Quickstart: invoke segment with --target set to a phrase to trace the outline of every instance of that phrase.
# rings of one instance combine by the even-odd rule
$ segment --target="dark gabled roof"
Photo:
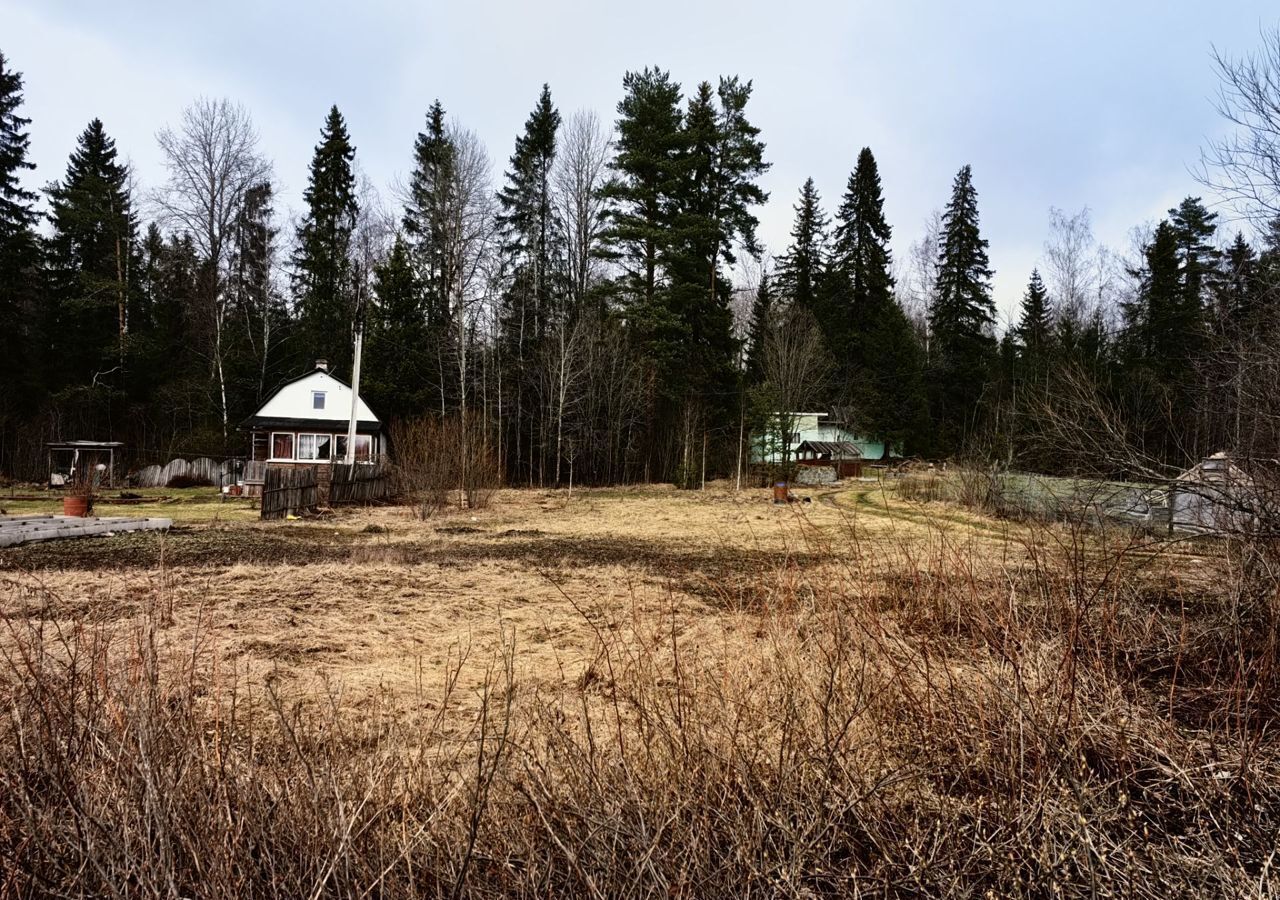
[[[321,433],[340,434],[347,432],[347,420],[338,420],[251,416],[240,425],[240,430],[262,430],[313,431]],[[374,421],[363,420],[357,422],[357,431],[361,433],[375,433],[381,431],[381,423]]]
[[[829,456],[833,459],[862,459],[862,453],[855,444],[845,441],[831,441],[805,440],[797,448],[797,452],[812,452],[820,455]]]

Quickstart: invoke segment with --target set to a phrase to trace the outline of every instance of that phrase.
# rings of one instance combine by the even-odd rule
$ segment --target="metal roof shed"
[[[118,441],[102,441],[75,440],[48,442],[49,464],[49,486],[60,487],[72,483],[77,476],[88,468],[100,466],[103,473],[102,486],[114,486],[114,455],[117,449],[123,447],[123,443]]]

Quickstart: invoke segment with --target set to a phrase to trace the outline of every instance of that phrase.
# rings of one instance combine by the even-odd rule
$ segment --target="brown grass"
[[[5,578],[0,761],[0,895],[189,896],[1100,896],[1273,896],[1280,810],[1280,756],[1273,733],[1280,683],[1275,664],[1275,598],[1249,593],[1236,556],[1209,548],[1167,548],[1135,534],[1000,523],[947,507],[930,512],[885,492],[816,495],[810,506],[772,508],[763,493],[592,492],[568,505],[555,494],[504,492],[491,509],[421,524],[388,509],[335,520],[336,537],[314,559],[267,565],[235,559],[171,568],[12,569]]]

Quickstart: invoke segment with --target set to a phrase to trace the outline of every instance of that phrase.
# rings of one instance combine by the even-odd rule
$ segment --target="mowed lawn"
[[[105,516],[159,517],[174,519],[175,524],[233,522],[246,522],[258,520],[258,513],[254,501],[243,498],[224,497],[218,488],[210,487],[191,488],[139,488],[105,489],[95,497],[94,515]],[[54,491],[35,489],[27,485],[0,490],[0,515],[62,514],[62,494]],[[26,499],[35,496],[40,499]]]

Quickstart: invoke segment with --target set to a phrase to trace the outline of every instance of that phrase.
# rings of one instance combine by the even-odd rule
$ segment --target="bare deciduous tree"
[[[781,448],[784,461],[790,461],[791,435],[795,428],[794,413],[803,411],[824,395],[827,381],[832,371],[832,365],[817,321],[809,309],[791,308],[779,315],[771,322],[766,335],[764,353],[765,380],[762,391],[764,401],[770,408],[770,430],[776,429],[774,436]]]
[[[928,314],[935,298],[938,272],[939,244],[941,229],[941,210],[935,210],[926,218],[924,235],[910,245],[905,276],[899,283],[899,301],[911,322],[927,355],[929,350]]]
[[[566,253],[571,295],[575,305],[581,305],[597,275],[599,264],[597,254],[601,235],[605,227],[606,205],[599,190],[607,175],[611,146],[610,136],[594,111],[581,110],[569,117],[561,127],[560,147],[553,177],[559,211],[565,227]]]
[[[1236,128],[1231,134],[1211,142],[1203,149],[1197,176],[1206,187],[1221,195],[1236,208],[1238,214],[1259,224],[1266,224],[1280,215],[1280,26],[1261,32],[1262,46],[1254,53],[1238,58],[1230,58],[1215,49],[1214,64],[1221,81],[1216,106],[1219,113]]]
[[[223,363],[224,345],[223,334],[228,308],[225,278],[232,233],[247,191],[270,178],[271,164],[258,152],[259,137],[247,109],[225,99],[200,98],[184,110],[178,127],[162,129],[157,136],[168,173],[168,182],[154,197],[163,217],[171,228],[190,235],[206,266],[202,287],[203,311],[212,326],[211,364],[218,384],[224,440],[228,429],[228,405]]]

